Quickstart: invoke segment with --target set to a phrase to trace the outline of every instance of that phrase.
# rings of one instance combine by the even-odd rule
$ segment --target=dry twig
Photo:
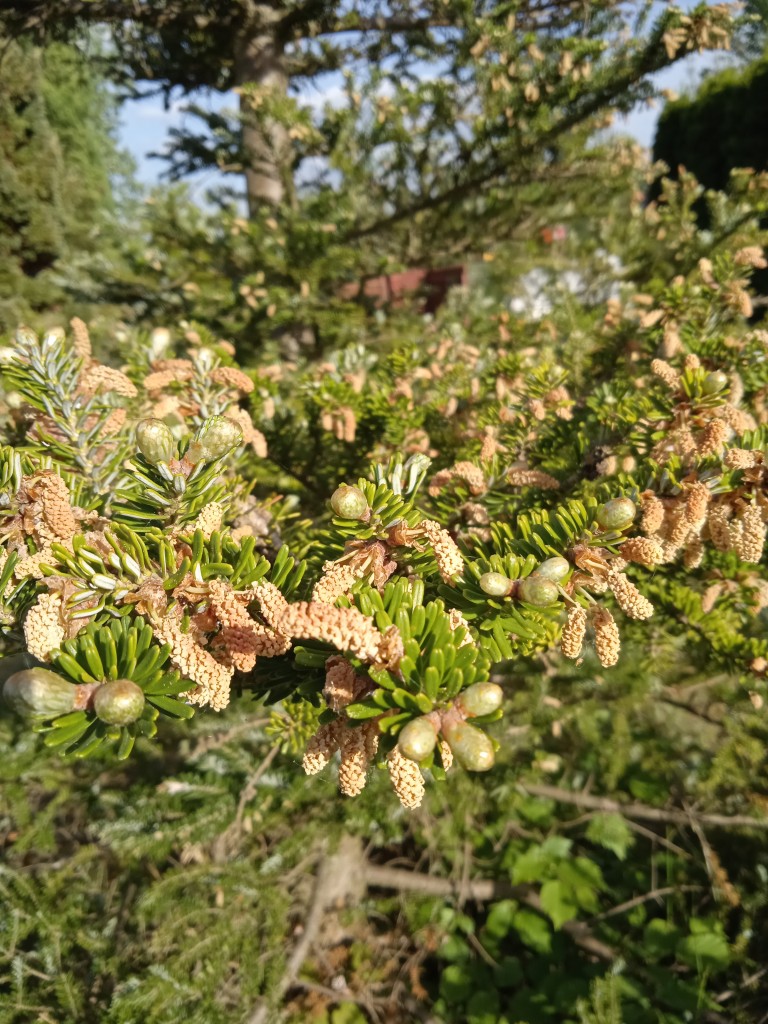
[[[699,823],[715,827],[768,829],[768,819],[753,818],[747,815],[694,814],[690,811],[673,809],[667,810],[638,803],[623,804],[608,798],[595,796],[582,792],[574,792],[566,789],[545,784],[524,783],[519,787],[525,794],[552,799],[558,802],[583,807],[587,807],[603,812],[620,814],[628,818],[691,825],[694,820]]]

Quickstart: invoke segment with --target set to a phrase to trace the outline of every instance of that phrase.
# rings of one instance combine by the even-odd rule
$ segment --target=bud
[[[360,520],[369,509],[368,502],[362,490],[355,486],[349,485],[342,485],[336,489],[331,497],[330,502],[333,511],[338,517],[353,520]]]
[[[421,717],[408,722],[398,734],[398,746],[405,757],[416,762],[420,762],[430,754],[435,747],[437,736],[435,728],[427,717]]]
[[[411,494],[416,488],[420,480],[430,467],[432,460],[426,455],[422,453],[416,453],[407,460],[403,466],[403,470],[406,480],[405,491],[406,495]]]
[[[495,759],[495,755],[492,742],[487,735],[478,728],[464,721],[450,721],[443,726],[443,733],[457,761],[467,770],[481,772],[490,770],[493,766]]]
[[[196,356],[196,360],[199,368],[204,372],[210,370],[214,365],[217,359],[216,354],[212,348],[208,347],[204,347],[199,349]]]
[[[64,341],[66,336],[66,333],[63,327],[58,326],[50,329],[44,334],[42,342],[42,347],[52,347]]]
[[[221,416],[212,416],[207,418],[198,431],[193,440],[187,453],[187,459],[195,463],[203,460],[208,461],[213,461],[221,458],[244,441],[242,431],[234,421]]]
[[[549,579],[533,574],[521,582],[519,586],[518,595],[521,600],[532,605],[540,607],[551,605],[557,600],[559,593],[556,583]]]
[[[504,597],[509,595],[513,586],[513,582],[509,578],[502,574],[497,572],[489,572],[480,576],[479,581],[479,585],[483,592],[493,597]]]
[[[568,560],[561,556],[556,556],[546,560],[540,565],[536,571],[536,575],[555,582],[560,582],[567,576],[570,570],[571,566]]]
[[[23,325],[15,331],[15,340],[16,344],[22,347],[27,347],[31,345],[36,345],[38,340],[37,336],[34,331]]]
[[[706,375],[702,387],[703,394],[708,395],[713,395],[723,390],[729,384],[728,376],[722,371],[714,371]]]
[[[499,685],[489,682],[475,684],[469,687],[459,695],[457,702],[466,714],[473,717],[490,714],[500,708],[503,700],[503,690]]]
[[[600,527],[606,530],[623,530],[633,522],[636,514],[636,506],[630,498],[617,498],[607,502],[598,509],[597,516],[597,521]]]
[[[3,688],[4,699],[16,712],[24,717],[41,718],[54,718],[72,711],[75,703],[76,691],[75,685],[56,673],[44,668],[29,668],[15,673],[7,679]]]
[[[151,331],[150,340],[150,347],[151,353],[154,358],[159,358],[171,342],[171,333],[167,328],[159,327]]]
[[[140,452],[149,462],[155,465],[162,462],[167,463],[176,456],[177,452],[175,441],[170,429],[161,419],[149,418],[140,421],[136,428],[136,442]]]
[[[122,726],[130,724],[141,716],[145,702],[144,694],[140,687],[128,678],[105,683],[96,690],[93,700],[94,711],[100,720],[111,725]]]

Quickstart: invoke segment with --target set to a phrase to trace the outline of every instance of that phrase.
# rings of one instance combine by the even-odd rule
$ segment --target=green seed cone
[[[637,510],[633,501],[628,498],[616,498],[607,502],[598,509],[597,516],[597,522],[604,530],[622,530],[629,526],[634,520]]]
[[[161,419],[149,418],[140,421],[136,428],[136,443],[143,456],[151,463],[168,462],[176,456],[177,452],[176,444],[171,430]]]
[[[129,679],[120,679],[103,684],[95,693],[93,701],[94,710],[98,718],[107,724],[121,726],[130,724],[141,716],[145,703],[144,693],[138,685]]]
[[[480,716],[492,713],[500,707],[503,701],[503,691],[501,687],[491,682],[473,684],[460,694],[457,701],[466,713],[471,716]]]
[[[398,735],[398,745],[402,754],[411,760],[418,762],[422,761],[431,753],[435,746],[437,738],[436,730],[430,721],[425,717],[413,720],[405,725]]]
[[[233,421],[221,416],[211,416],[205,421],[196,434],[187,454],[191,461],[212,461],[221,458],[244,441],[241,428]],[[196,458],[191,458],[193,451]]]
[[[495,755],[492,743],[488,736],[478,728],[464,721],[453,721],[443,727],[443,734],[458,762],[469,771],[482,772],[490,770],[494,766]]]
[[[494,597],[503,597],[509,595],[512,589],[513,584],[511,580],[503,574],[496,572],[489,572],[480,576],[479,581],[479,585],[483,592]]]
[[[560,582],[567,576],[570,570],[571,566],[567,559],[560,556],[556,556],[544,561],[536,570],[536,574],[539,576],[555,582]]]
[[[551,605],[557,600],[559,593],[557,586],[552,580],[533,574],[521,582],[518,593],[521,600],[532,605],[540,607]]]
[[[33,718],[54,718],[67,713],[73,709],[76,695],[75,685],[56,673],[44,668],[29,668],[15,673],[8,678],[3,686],[3,696],[6,703],[21,716]]]
[[[728,376],[722,371],[713,371],[706,376],[703,382],[702,390],[705,395],[713,395],[723,390],[729,384]]]
[[[333,494],[330,500],[331,508],[337,516],[344,519],[357,520],[361,519],[368,510],[369,506],[365,495],[358,487],[350,485],[341,485]]]

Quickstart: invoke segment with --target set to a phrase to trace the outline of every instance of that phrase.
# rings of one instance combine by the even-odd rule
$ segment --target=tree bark
[[[290,144],[286,127],[273,118],[266,117],[254,109],[252,96],[240,92],[240,103],[246,186],[249,211],[251,217],[265,205],[278,206],[285,197],[285,176]],[[277,27],[279,14],[276,8],[259,4],[251,7],[243,33],[236,43],[234,72],[236,86],[253,85],[273,95],[287,96],[288,76],[285,64],[283,42],[278,38]]]

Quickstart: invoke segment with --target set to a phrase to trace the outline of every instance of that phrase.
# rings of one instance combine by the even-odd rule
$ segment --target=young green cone
[[[130,724],[141,716],[145,703],[144,693],[138,685],[129,679],[120,679],[105,683],[96,690],[93,701],[94,710],[98,718],[107,724],[121,726]]]
[[[503,702],[503,690],[499,685],[489,682],[475,684],[463,691],[457,699],[457,703],[468,715],[473,717],[489,714],[497,710]]]
[[[437,740],[436,730],[429,719],[425,717],[420,717],[406,724],[398,735],[398,746],[405,757],[413,761],[420,762],[430,754],[434,748]]]
[[[161,419],[149,418],[141,421],[136,428],[136,443],[143,456],[154,465],[161,462],[168,463],[177,453],[175,440],[170,429]]]
[[[76,696],[76,689],[75,685],[54,672],[44,668],[30,668],[15,673],[6,680],[3,689],[3,696],[6,703],[21,716],[33,718],[54,718],[67,713],[73,709]]]
[[[188,461],[196,463],[200,461],[214,461],[224,456],[233,449],[241,444],[243,440],[242,430],[234,421],[222,416],[211,416],[201,425],[186,454]]]
[[[635,503],[630,498],[616,498],[607,502],[598,509],[596,518],[600,527],[606,530],[623,530],[633,522],[637,511]]]
[[[333,494],[330,500],[331,508],[337,516],[344,519],[357,520],[361,519],[369,509],[366,497],[358,487],[350,485],[341,485]]]
[[[443,727],[443,734],[450,747],[453,754],[458,762],[468,771],[483,772],[490,770],[493,766],[495,759],[493,744],[487,735],[478,728],[462,720],[448,722]]]

